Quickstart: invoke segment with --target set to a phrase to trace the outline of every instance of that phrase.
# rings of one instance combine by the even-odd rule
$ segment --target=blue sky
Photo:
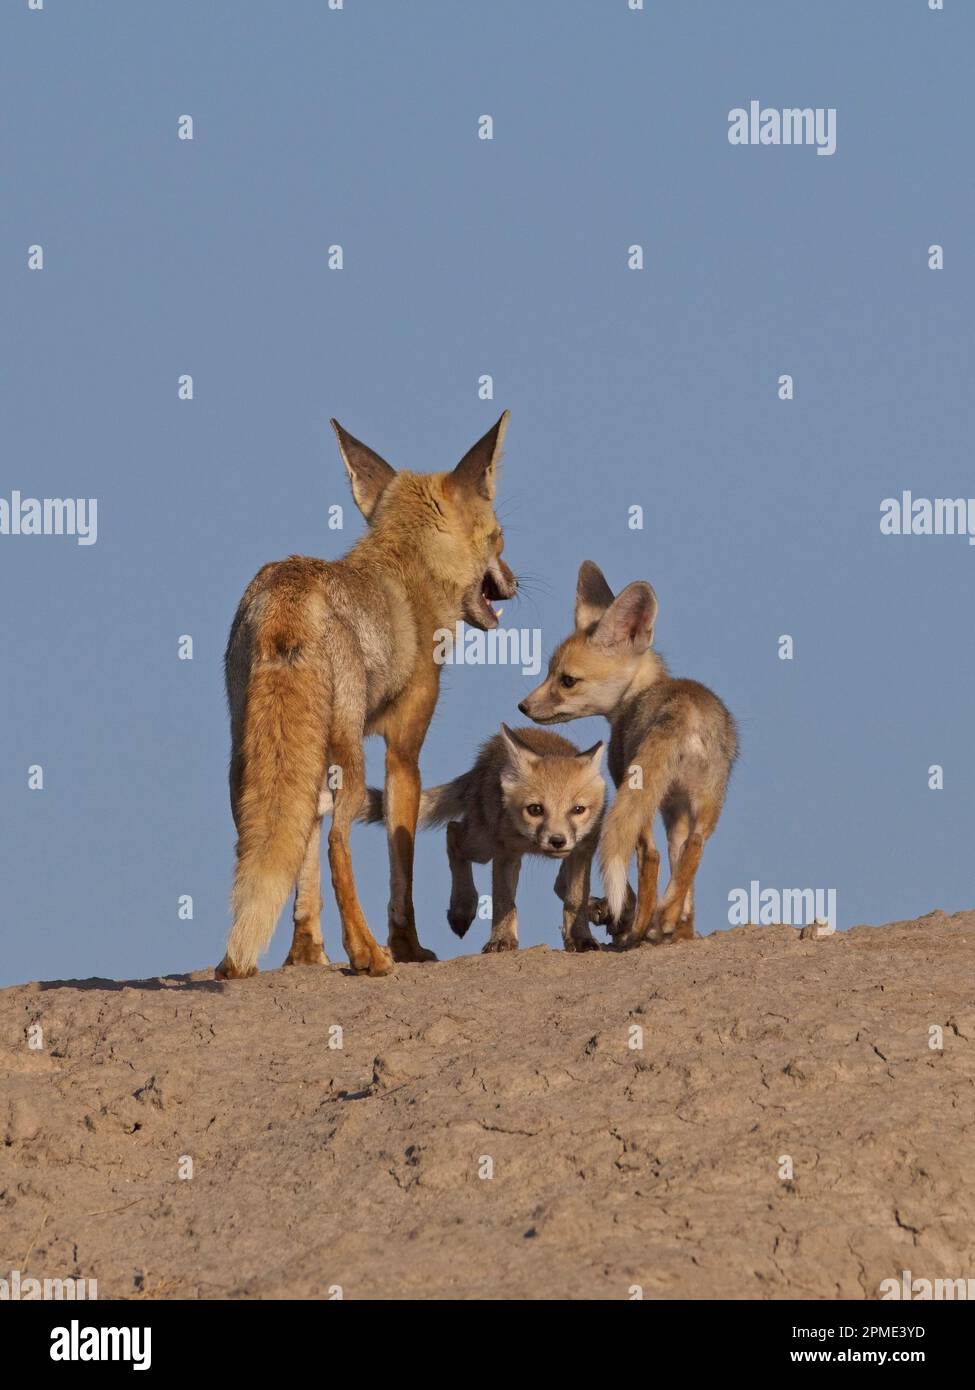
[[[47,0],[39,13],[11,0],[0,15],[6,197],[0,210],[0,277],[5,305],[1,495],[98,498],[98,541],[0,535],[4,638],[0,772],[3,980],[184,971],[218,961],[226,937],[234,839],[225,783],[229,743],[220,662],[238,596],[262,563],[294,552],[335,557],[361,533],[328,422],[333,414],[398,467],[450,468],[505,407],[512,411],[499,504],[511,566],[534,577],[504,621],[540,630],[545,655],[568,630],[578,562],[596,559],[614,586],[649,578],[661,602],[656,639],[674,671],[713,685],[740,721],[742,752],[722,821],[698,875],[698,929],[727,927],[729,891],[748,886],[835,888],[841,926],[972,906],[974,550],[963,537],[881,536],[880,501],[907,488],[927,498],[970,495],[973,195],[970,174],[972,7],[950,0],[938,14],[923,0],[746,4],[608,0],[449,0],[259,3]],[[427,783],[455,776],[536,681],[510,666],[450,670],[421,761]],[[728,112],[755,99],[768,107],[835,107],[837,150],[729,145]],[[445,919],[449,885],[441,831],[420,840],[417,903],[421,940],[445,956],[459,949]],[[526,864],[519,900],[523,943],[559,942],[552,865]],[[386,863],[383,835],[361,826],[353,844],[362,900],[376,936],[385,937]],[[326,948],[342,956],[334,904],[326,891]],[[563,730],[585,747],[606,731],[589,720]],[[279,964],[291,939],[283,919],[265,963]],[[345,504],[345,530],[327,529],[332,504]],[[945,270],[927,269],[932,243],[945,246]],[[27,247],[41,244],[44,271],[27,270]],[[194,400],[177,399],[180,374],[193,374]],[[180,635],[193,635],[194,660],[176,659]],[[193,115],[194,140],[176,139],[182,114]],[[40,764],[45,789],[29,791],[27,767]],[[944,790],[928,789],[930,765],[944,766]],[[627,248],[639,243],[645,269],[627,269]],[[493,376],[494,400],[478,399],[478,377]],[[783,373],[794,376],[795,400],[777,397]],[[494,118],[494,140],[476,138],[481,115]],[[779,660],[780,635],[793,636],[795,659]],[[477,924],[460,949],[478,949],[487,929]],[[327,269],[332,244],[343,246],[344,270]],[[380,776],[381,744],[371,742],[370,779]],[[193,920],[178,919],[181,894],[193,895]],[[643,530],[628,527],[631,506],[644,508]]]

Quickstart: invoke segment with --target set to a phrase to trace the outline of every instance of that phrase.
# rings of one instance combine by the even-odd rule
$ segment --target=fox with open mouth
[[[518,582],[502,557],[504,538],[492,504],[508,417],[507,411],[450,472],[400,472],[332,420],[355,501],[370,528],[343,558],[331,561],[297,555],[265,566],[246,589],[232,626],[225,660],[232,738],[229,792],[238,835],[232,928],[218,978],[240,978],[254,974],[292,888],[296,885],[293,940],[286,964],[327,964],[320,923],[320,844],[322,816],[331,811],[328,854],[346,954],[353,971],[383,976],[399,961],[432,961],[417,935],[412,897],[415,830],[420,803],[419,755],[438,697],[442,665],[435,660],[435,633],[461,619],[485,631],[498,625],[497,600],[514,597]],[[377,943],[363,915],[353,874],[348,831],[366,799],[363,739],[380,733],[386,741],[385,803],[390,867],[388,950]]]

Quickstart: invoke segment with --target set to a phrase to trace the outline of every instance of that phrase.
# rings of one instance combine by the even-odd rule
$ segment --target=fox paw
[[[645,936],[636,933],[629,927],[615,936],[612,946],[617,950],[624,951],[635,949],[647,941],[654,940],[650,931]]]
[[[578,953],[597,951],[601,949],[600,945],[591,935],[589,936],[576,938],[570,937],[564,941],[564,948],[567,952]]]
[[[591,896],[588,901],[587,913],[589,922],[595,925],[609,927],[611,922],[607,898]]]
[[[587,909],[588,920],[591,924],[604,927],[608,934],[615,938],[626,932],[632,920],[632,913],[629,908],[624,909],[624,914],[618,922],[612,917],[606,898],[590,897]]]
[[[476,915],[476,908],[472,911],[456,910],[450,909],[447,914],[447,920],[453,932],[460,938],[464,937],[475,919]]]
[[[386,949],[376,945],[372,950],[366,949],[348,952],[349,964],[352,971],[357,974],[366,974],[372,977],[380,977],[393,973],[393,958]]]
[[[676,940],[681,939],[684,934],[680,929],[681,925],[677,914],[666,910],[662,910],[656,914],[646,935],[646,940],[652,944],[668,944]]]
[[[243,979],[252,977],[258,973],[256,965],[244,968],[238,966],[226,956],[215,969],[215,979],[222,980]]]
[[[437,962],[437,955],[432,951],[422,947],[415,934],[391,932],[389,939],[389,951],[394,961],[398,963],[420,963]]]
[[[509,951],[514,951],[518,949],[518,941],[509,937],[502,937],[494,939],[493,938],[488,941],[482,949],[482,953],[487,954],[497,953]]]
[[[297,949],[292,947],[283,963],[285,966],[328,965],[329,961],[322,947],[301,946]]]

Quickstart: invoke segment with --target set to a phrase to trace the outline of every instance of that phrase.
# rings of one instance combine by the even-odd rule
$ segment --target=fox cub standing
[[[575,610],[575,632],[554,651],[546,680],[527,696],[518,709],[540,724],[600,714],[610,721],[609,767],[619,792],[607,816],[599,852],[606,897],[590,902],[590,921],[606,925],[621,946],[694,936],[693,886],[704,845],[718,822],[737,749],[736,723],[716,694],[695,681],[671,678],[661,657],[651,649],[658,606],[653,587],[642,580],[631,583],[615,598],[599,567],[587,560],[579,570]],[[659,854],[653,838],[653,820],[659,809],[666,829],[671,877],[658,908]],[[638,859],[638,893],[634,895],[628,881],[628,865],[635,851]]]
[[[562,935],[566,951],[599,950],[588,924],[590,863],[597,844],[606,788],[600,769],[604,744],[600,743],[583,752],[565,738],[537,728],[512,731],[502,723],[501,732],[484,743],[472,768],[451,782],[422,791],[418,824],[424,826],[447,824],[447,848],[452,880],[448,921],[459,938],[464,936],[477,915],[478,899],[471,864],[492,862],[492,931],[484,953],[518,949],[518,936],[515,900],[522,857],[527,853],[563,861],[554,888],[563,903]],[[371,788],[364,818],[377,823],[383,819],[382,792]]]

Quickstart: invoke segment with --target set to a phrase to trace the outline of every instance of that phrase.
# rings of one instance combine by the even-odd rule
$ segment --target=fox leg
[[[599,945],[590,931],[588,917],[591,852],[574,852],[561,866],[556,880],[555,891],[563,902],[562,933],[565,951],[580,952],[599,950]]]
[[[714,829],[720,810],[720,804],[705,803],[691,820],[689,833],[679,851],[675,868],[661,903],[657,928],[660,938],[666,941],[693,934],[693,929],[678,931],[678,927],[685,912],[689,894],[693,894],[694,879],[700,862],[704,845]]]
[[[615,924],[610,914],[606,898],[591,896],[588,903],[588,921],[594,925],[604,926],[611,935],[618,935],[627,931],[631,926],[636,903],[636,896],[631,886],[627,882],[625,903],[619,922]]]
[[[343,945],[353,972],[378,976],[390,973],[393,967],[389,953],[377,944],[367,924],[358,898],[353,872],[349,843],[350,827],[365,795],[365,786],[362,747],[351,742],[343,745],[334,739],[329,749],[333,760],[342,770],[342,784],[334,789],[334,809],[328,840],[328,854],[332,881],[341,920]]]
[[[653,824],[672,780],[677,752],[673,734],[665,723],[659,730],[651,732],[639,747],[637,761],[631,764],[631,772],[639,767],[642,785],[621,786],[606,818],[600,842],[600,860],[609,916],[620,922],[628,900],[628,863],[635,852],[638,863],[637,899],[631,925],[616,935],[617,944],[625,949],[637,945],[644,939],[652,923],[657,902],[659,855],[653,836]]]
[[[638,874],[638,888],[635,912],[631,926],[616,938],[617,944],[625,949],[640,944],[650,933],[657,904],[660,856],[654,840],[651,823],[641,830],[637,846]]]
[[[437,690],[434,684],[413,690],[386,715],[382,727],[386,742],[386,776],[384,802],[390,865],[390,893],[388,911],[389,947],[396,962],[424,962],[437,960],[435,954],[421,946],[416,930],[413,901],[414,850],[421,791],[419,753],[437,697]]]
[[[285,965],[312,964],[328,964],[321,931],[320,916],[322,907],[320,873],[320,847],[322,819],[317,816],[311,832],[297,883],[293,914],[294,932],[291,947]]]
[[[677,927],[674,934],[676,940],[695,938],[694,911],[694,886],[692,882],[687,891]]]
[[[390,865],[390,895],[388,913],[389,936],[388,943],[393,959],[399,962],[424,962],[436,960],[436,955],[420,945],[416,929],[413,902],[413,875],[415,836],[420,796],[420,777],[418,765],[412,757],[404,757],[389,748],[387,752],[385,802]]]
[[[472,860],[464,853],[465,825],[463,821],[452,821],[447,824],[446,833],[448,859],[452,877],[450,903],[447,916],[451,928],[458,937],[464,936],[476,918],[478,905],[478,896],[472,870]]]
[[[515,900],[522,856],[515,854],[509,854],[499,851],[492,863],[492,931],[488,942],[483,948],[484,954],[518,949],[518,932]]]
[[[682,807],[675,811],[665,806],[663,813],[667,834],[670,875],[672,880],[676,872],[681,852],[690,832],[691,823],[689,807]],[[694,935],[694,891],[693,882],[688,888],[683,901],[679,921],[674,934],[676,939],[692,939]]]
[[[704,844],[704,836],[695,828],[688,836],[680,850],[677,864],[661,903],[659,918],[654,930],[654,939],[668,941],[674,939],[688,892],[692,887],[695,874],[699,865]]]

